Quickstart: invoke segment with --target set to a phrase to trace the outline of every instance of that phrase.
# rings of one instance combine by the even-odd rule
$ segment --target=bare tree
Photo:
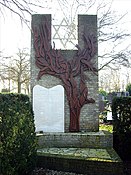
[[[29,91],[29,87],[30,73],[29,54],[26,50],[27,49],[19,49],[17,55],[13,57],[3,57],[3,63],[1,60],[1,72],[0,76],[3,81],[8,81],[8,87],[9,91],[12,91],[11,87],[12,85],[15,90],[15,86],[16,84],[18,94],[19,93],[21,93],[22,88],[25,87],[26,87],[27,91]]]
[[[6,10],[10,11],[13,15],[14,14],[20,18],[21,22],[26,24],[27,25],[28,25],[29,19],[27,16],[31,16],[32,13],[38,13],[34,10],[37,8],[38,9],[40,9],[38,8],[43,9],[47,8],[48,4],[46,2],[48,1],[44,0],[43,1],[44,5],[41,5],[41,2],[38,0],[31,0],[33,1],[27,0],[9,0],[11,1],[5,0],[1,0],[0,3],[0,12],[3,16],[4,18],[6,17],[5,14]]]
[[[116,92],[125,91],[126,89],[126,87],[125,87],[127,83],[128,70],[127,73],[125,70],[125,75],[123,75],[121,68],[119,69],[115,69],[117,70],[111,69],[109,69],[105,72],[103,69],[100,73],[99,80],[99,87],[107,92],[114,92],[112,91]]]
[[[129,66],[130,64],[130,50],[129,52],[130,45],[129,45],[125,47],[123,43],[126,39],[131,37],[131,33],[128,32],[118,27],[122,22],[123,19],[126,18],[126,14],[120,15],[122,16],[117,16],[116,13],[111,11],[111,6],[109,6],[109,9],[103,14],[99,16],[98,14],[98,36],[99,48],[103,48],[103,50],[107,47],[106,51],[102,51],[102,49],[100,49],[98,57],[99,59],[99,70],[101,70],[105,68],[112,68],[110,69],[116,68],[116,67],[121,65],[125,66]],[[98,13],[101,8],[99,6],[98,11]],[[120,47],[120,49],[119,50],[116,48]]]
[[[76,0],[69,0],[71,1],[63,0],[57,0],[55,2],[55,6],[52,7],[52,10],[54,7],[57,15],[58,9],[62,13],[71,31],[74,31],[75,19],[78,13],[87,14],[87,12],[89,13],[92,8],[97,11],[96,12],[97,16],[98,14],[98,31],[99,53],[99,70],[101,70],[105,68],[109,68],[113,69],[115,64],[115,66],[120,65],[129,66],[130,60],[130,53],[129,48],[130,46],[125,48],[122,44],[125,40],[131,36],[131,34],[119,28],[120,24],[121,24],[122,20],[126,18],[126,14],[119,16],[113,12],[112,11],[112,6],[113,0],[107,1],[109,2],[102,0],[103,1],[91,0],[88,1],[84,0],[80,1]],[[30,15],[33,13],[37,13],[38,8],[50,9],[49,8],[49,1],[52,6],[54,2],[55,1],[38,0],[20,0],[22,1],[14,0],[1,0],[0,3],[0,10],[4,17],[4,10],[7,9],[14,13],[20,17],[21,21],[27,22],[28,21],[26,17],[27,14]],[[117,49],[121,44],[123,49]],[[69,39],[68,37],[68,42],[73,42]],[[107,48],[108,46],[108,49],[104,49]],[[37,9],[36,11],[34,10]]]
[[[5,65],[8,63],[4,60],[11,59],[11,56],[7,57],[4,57],[2,51],[0,51],[0,78],[1,86],[2,84],[4,89],[8,89],[9,93],[10,92],[10,88],[11,80],[10,71],[6,69],[5,69],[4,65]],[[9,85],[6,85],[7,84]]]
[[[125,40],[131,36],[131,33],[128,32],[120,28],[119,28],[121,23],[122,25],[122,20],[125,19],[127,14],[123,14],[119,17],[116,12],[112,11],[112,6],[113,0],[108,1],[98,1],[94,0],[86,2],[85,0],[81,1],[73,0],[69,3],[65,0],[58,0],[60,8],[63,14],[65,19],[70,23],[74,23],[76,15],[82,11],[83,14],[87,14],[87,12],[89,13],[92,8],[97,7],[93,10],[96,10],[96,13],[98,17],[98,35],[99,51],[98,55],[99,61],[99,70],[101,70],[105,68],[112,68],[110,69],[116,68],[117,64],[118,66],[120,65],[129,66],[130,62],[130,53],[129,49],[130,45],[125,47],[122,44]],[[116,49],[120,46],[120,44],[122,49]]]

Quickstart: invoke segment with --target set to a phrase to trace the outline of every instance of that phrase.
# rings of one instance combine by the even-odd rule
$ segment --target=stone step
[[[42,149],[38,149],[37,151],[38,159],[37,166],[40,167],[56,170],[72,172],[77,173],[79,173],[91,175],[123,175],[123,164],[121,160],[114,150],[110,148],[106,149],[102,149],[82,148],[44,148]]]
[[[111,133],[106,131],[100,131],[98,132],[88,132],[70,133],[47,133],[37,134],[38,144],[38,148],[46,148],[58,147],[63,148],[67,147],[71,148],[75,147],[80,148],[112,148],[113,146],[113,137]]]

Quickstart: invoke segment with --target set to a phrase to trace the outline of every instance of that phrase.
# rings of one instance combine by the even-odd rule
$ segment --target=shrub
[[[99,89],[99,94],[103,95],[103,96],[107,97],[107,92],[102,89]]]
[[[3,175],[20,175],[27,174],[34,168],[36,159],[36,145],[35,134],[34,119],[31,104],[28,96],[20,94],[0,94],[0,120],[1,140],[1,144],[0,151],[2,156],[1,169]]]
[[[114,147],[117,152],[123,160],[131,160],[131,151],[130,147],[131,143],[131,97],[115,97],[113,100],[112,107],[113,119],[113,133],[114,143]]]
[[[129,83],[128,85],[127,83],[126,90],[127,92],[128,90],[130,97],[131,95],[131,83]]]

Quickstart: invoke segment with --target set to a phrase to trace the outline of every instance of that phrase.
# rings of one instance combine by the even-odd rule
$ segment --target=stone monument
[[[32,15],[32,40],[31,73],[31,88],[33,93],[33,89],[37,84],[45,88],[51,88],[55,86],[60,85],[64,87],[64,100],[64,132],[81,132],[94,131],[98,131],[98,127],[99,123],[98,116],[99,112],[98,107],[98,86],[97,63],[97,17],[92,15],[78,15],[78,45],[76,45],[76,50],[59,50],[55,49],[55,45],[51,47],[51,15]],[[35,97],[36,102],[38,97]],[[52,119],[54,117],[52,112]],[[44,103],[44,97],[42,97]],[[52,131],[55,132],[55,130]]]
[[[99,131],[99,120],[98,116],[99,114],[98,78],[97,69],[98,65],[97,56],[97,16],[93,15],[78,15],[78,45],[76,45],[76,50],[56,50],[55,45],[51,46],[51,15],[37,15],[32,15],[32,36],[31,59],[31,87],[33,107],[35,116],[35,121],[36,131],[43,131],[42,134],[37,133],[38,140],[37,159],[38,166],[48,168],[74,172],[92,175],[96,174],[100,175],[104,173],[106,175],[119,175],[123,173],[122,164],[120,159],[113,149],[113,138],[111,133]]]

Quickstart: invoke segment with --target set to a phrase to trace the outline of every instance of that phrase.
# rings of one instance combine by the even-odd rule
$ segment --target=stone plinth
[[[96,132],[80,133],[49,133],[37,134],[38,144],[39,145],[38,148],[44,148],[48,147],[53,148],[53,147],[62,148],[102,148],[112,148],[113,146],[113,139],[112,134],[106,131],[98,131],[100,132]]]
[[[123,165],[121,160],[118,156],[113,149],[100,149],[80,148],[45,148],[43,149],[39,149],[38,152],[38,157],[37,162],[39,167],[43,167],[47,169],[52,169],[61,171],[65,171],[65,175],[66,174],[70,172],[79,174],[77,173],[88,175],[124,175],[123,169]]]

